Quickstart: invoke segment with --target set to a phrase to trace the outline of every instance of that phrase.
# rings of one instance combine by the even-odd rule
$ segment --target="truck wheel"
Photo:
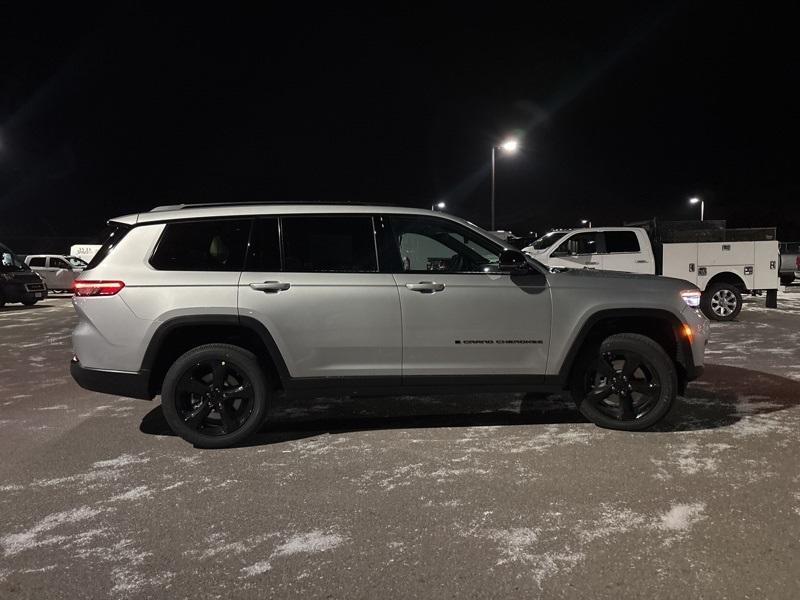
[[[23,300],[22,303],[23,305],[28,306],[32,306],[36,304],[37,302],[37,300]]]
[[[788,275],[784,276],[780,276],[780,281],[781,285],[787,286],[792,284],[795,278],[794,275]]]
[[[741,293],[734,285],[723,282],[719,282],[711,285],[703,292],[701,299],[701,311],[710,319],[720,321],[729,321],[734,319],[739,313],[742,307],[742,300]]]
[[[162,387],[162,409],[165,417],[173,431],[187,441],[200,448],[223,448],[239,443],[254,433],[265,420],[269,390],[265,375],[254,354],[237,346],[225,344],[207,344],[193,349],[180,356],[167,371]]]
[[[573,400],[583,415],[598,426],[614,429],[631,431],[647,429],[663,418],[669,410],[676,395],[677,387],[677,376],[674,364],[661,346],[651,339],[639,334],[623,333],[610,336],[598,347],[587,349],[580,357],[571,376],[570,387]]]

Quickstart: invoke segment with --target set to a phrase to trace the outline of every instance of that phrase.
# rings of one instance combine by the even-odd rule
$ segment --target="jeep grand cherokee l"
[[[391,395],[466,392],[569,392],[583,414],[600,426],[629,430],[648,429],[666,414],[676,394],[701,372],[709,325],[698,309],[699,290],[682,281],[654,276],[546,268],[466,221],[439,212],[379,206],[258,204],[250,205],[181,205],[113,219],[111,236],[74,284],[74,305],[80,318],[73,335],[72,377],[87,389],[148,400],[160,394],[164,415],[175,433],[199,447],[224,447],[241,441],[260,428],[274,394],[321,396],[335,394]]]

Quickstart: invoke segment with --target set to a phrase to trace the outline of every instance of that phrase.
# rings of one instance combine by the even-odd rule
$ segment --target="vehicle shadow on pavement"
[[[683,397],[679,397],[667,417],[651,431],[670,432],[720,428],[735,424],[743,418],[772,413],[800,405],[800,381],[758,371],[730,366],[707,364],[702,378],[690,384]]]
[[[388,429],[522,425],[545,425],[587,422],[570,401],[558,397],[515,394],[477,394],[468,396],[378,397],[358,397],[295,399],[276,398],[270,408],[267,423],[262,430],[240,446],[266,445],[331,433]],[[649,431],[663,433],[710,429],[730,426],[745,417],[785,410],[800,404],[800,382],[778,376],[741,368],[708,364],[703,379],[690,384],[684,397],[679,397],[664,421]],[[144,417],[140,426],[141,432],[153,435],[173,435],[158,405]]]

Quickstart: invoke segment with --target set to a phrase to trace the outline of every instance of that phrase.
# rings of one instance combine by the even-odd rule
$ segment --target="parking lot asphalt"
[[[779,310],[765,309],[763,298],[750,299],[735,323],[714,323],[704,378],[692,384],[657,432],[625,433],[600,429],[584,421],[568,402],[511,395],[317,400],[273,405],[269,424],[248,446],[225,450],[197,450],[169,433],[156,402],[128,400],[81,390],[69,377],[70,333],[76,319],[68,298],[53,298],[32,308],[10,305],[0,315],[0,598],[215,598],[536,597],[795,598],[800,589],[800,287],[779,295]]]

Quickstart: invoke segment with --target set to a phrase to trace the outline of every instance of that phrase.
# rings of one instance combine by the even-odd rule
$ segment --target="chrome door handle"
[[[637,263],[646,263],[649,261],[640,259],[635,261]]]
[[[290,288],[291,284],[277,281],[266,281],[261,283],[250,283],[249,286],[253,289],[258,291],[262,291],[266,293],[276,293],[280,291],[284,291]]]
[[[443,291],[445,288],[445,284],[441,283],[431,282],[423,282],[425,281],[414,284],[413,283],[405,284],[408,290],[415,291],[422,293],[433,293]]]
[[[587,261],[587,263],[585,264],[592,265],[596,265],[600,263],[597,261]]]

